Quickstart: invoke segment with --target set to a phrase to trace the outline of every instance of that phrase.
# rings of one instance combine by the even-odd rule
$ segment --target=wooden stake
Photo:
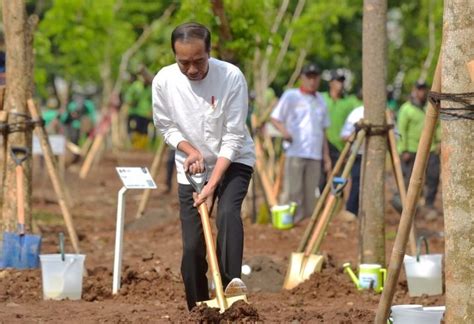
[[[278,173],[277,173],[273,187],[273,195],[278,198],[280,194],[282,186],[282,182],[284,175],[285,158],[285,154],[283,153],[282,153],[279,160],[278,167]]]
[[[150,174],[153,179],[155,179],[166,155],[166,144],[163,138],[163,140],[155,154],[152,164],[150,168]],[[144,189],[139,205],[135,218],[137,219],[143,216],[145,210],[148,203],[151,192],[151,189]]]
[[[419,197],[421,191],[433,137],[438,119],[439,112],[430,102],[426,112],[424,126],[420,140],[408,189],[406,203],[403,209],[389,264],[387,278],[377,310],[375,320],[375,324],[386,324],[404,258],[405,250]],[[435,92],[440,92],[441,88],[441,64],[439,57],[436,69],[431,90]]]
[[[266,172],[263,157],[263,150],[262,145],[259,138],[256,135],[254,139],[255,145],[257,159],[256,157],[256,166],[257,172],[261,182],[266,200],[270,208],[271,207],[277,205],[277,198],[273,194],[272,185],[270,180]]]
[[[116,109],[112,107],[114,104],[111,99],[109,103],[110,108],[106,115],[102,118],[99,124],[96,128],[96,134],[92,142],[90,150],[87,152],[85,160],[81,167],[79,176],[82,180],[86,178],[98,153],[100,149],[111,126],[111,122],[114,117],[117,113]]]
[[[471,61],[467,63],[467,67],[470,78],[472,83],[474,83],[474,60],[471,60]]]
[[[406,203],[406,189],[401,167],[401,162],[396,147],[396,142],[394,128],[390,128],[388,132],[387,136],[389,151],[391,158],[393,169],[394,174],[399,192],[402,205],[404,207]],[[409,242],[410,250],[412,255],[416,255],[416,239],[415,222],[413,221],[411,226],[409,238]],[[389,111],[386,112],[387,122],[388,125],[393,124],[393,121],[391,117]]]
[[[347,141],[338,159],[327,180],[323,191],[318,199],[310,220],[301,239],[298,247],[297,252],[303,252],[308,242],[310,236],[313,231],[315,226],[322,211],[326,201],[331,189],[331,185],[334,177],[340,172],[351,147],[351,143],[355,137],[352,135],[349,141]]]
[[[81,179],[85,179],[87,176],[92,166],[94,160],[97,154],[101,148],[104,141],[104,134],[101,133],[97,134],[92,143],[91,150],[87,153],[86,158],[82,166],[81,167],[79,175]]]
[[[58,170],[48,138],[48,136],[43,126],[34,128],[38,138],[39,138],[47,168],[49,174],[59,203],[72,245],[76,253],[80,253],[77,234],[74,227],[73,222],[66,199],[65,190],[65,185],[57,170]],[[29,111],[33,119],[39,120],[39,113],[32,99],[28,99],[27,103]]]
[[[0,86],[0,111],[3,111],[4,105],[4,101],[6,88],[5,85],[1,85],[3,86]]]

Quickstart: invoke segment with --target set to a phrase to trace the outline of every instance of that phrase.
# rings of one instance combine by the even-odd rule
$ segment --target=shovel
[[[365,129],[358,130],[356,141],[352,146],[351,154],[345,166],[341,177],[333,177],[331,193],[327,200],[321,215],[318,220],[310,239],[303,252],[292,253],[290,257],[290,261],[283,286],[284,289],[290,290],[309,278],[315,272],[320,272],[324,261],[324,256],[315,254],[319,249],[333,214],[336,209],[335,208],[344,188],[360,147],[365,137]]]
[[[207,251],[208,259],[215,289],[216,298],[209,300],[197,303],[198,305],[202,304],[206,304],[207,306],[220,309],[220,313],[222,313],[234,303],[240,300],[247,302],[246,293],[247,295],[247,289],[243,281],[238,278],[234,278],[227,286],[224,292],[221,276],[218,265],[215,246],[210,223],[208,209],[206,203],[202,203],[198,208],[201,219]],[[198,194],[200,193],[205,184],[205,181],[207,177],[207,166],[206,171],[200,175],[201,180],[198,184],[188,173],[185,173],[188,180]]]
[[[6,269],[8,267],[20,269],[35,268],[39,267],[39,255],[41,243],[41,237],[38,235],[25,234],[25,218],[24,203],[23,180],[24,175],[23,171],[22,162],[28,158],[30,153],[29,149],[25,147],[19,147],[13,146],[10,151],[12,158],[16,165],[17,199],[18,233],[13,233],[7,232],[3,233],[3,265]]]

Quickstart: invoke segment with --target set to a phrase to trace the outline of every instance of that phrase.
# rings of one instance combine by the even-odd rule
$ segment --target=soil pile
[[[42,299],[41,273],[39,269],[31,270],[24,270],[20,271],[12,269],[8,269],[0,271],[0,302],[25,302],[33,300],[38,300]]]
[[[185,320],[189,322],[200,323],[217,323],[215,324],[224,323],[256,323],[261,321],[257,311],[253,306],[243,301],[237,301],[222,314],[219,313],[219,309],[215,308],[210,308],[205,305],[201,305],[194,308],[189,314]]]
[[[256,256],[244,261],[244,264],[246,264],[250,267],[251,271],[249,275],[242,274],[242,279],[250,292],[257,292],[261,291],[270,292],[276,292],[280,291],[283,284],[285,273],[285,264],[279,264],[269,257],[267,256]]]
[[[117,298],[129,302],[134,302],[139,303],[144,300],[154,300],[158,299],[163,300],[174,301],[182,305],[184,298],[184,290],[182,284],[181,278],[177,275],[171,272],[170,269],[163,265],[160,259],[151,258],[134,265],[129,265],[125,267],[122,273],[122,285]]]

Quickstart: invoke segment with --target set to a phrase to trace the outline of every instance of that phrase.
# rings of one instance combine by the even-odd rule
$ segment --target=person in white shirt
[[[218,230],[217,241],[217,257],[224,287],[234,278],[240,278],[243,253],[243,226],[240,213],[243,200],[247,192],[255,161],[254,145],[245,123],[248,110],[248,93],[246,81],[240,70],[234,65],[210,57],[211,34],[205,26],[195,23],[186,23],[179,26],[172,32],[171,41],[176,63],[162,68],[155,77],[152,84],[154,122],[166,141],[176,152],[175,160],[176,164],[182,228],[183,252],[181,270],[185,287],[187,304],[190,310],[200,301],[209,300],[207,276],[206,248],[197,207],[205,201],[209,207],[218,197],[217,216],[216,221]],[[208,179],[199,196],[186,179],[185,172],[195,174],[204,172],[206,166],[208,170]]]
[[[320,82],[320,69],[316,64],[312,63],[303,68],[300,77],[301,84],[300,88],[290,89],[285,91],[271,114],[271,122],[281,133],[283,137],[289,144],[286,150],[286,157],[284,171],[283,193],[281,199],[282,203],[296,202],[299,207],[295,219],[295,223],[311,215],[315,205],[317,188],[320,180],[321,172],[321,164],[324,160],[324,168],[327,173],[330,169],[331,165],[325,131],[329,124],[329,119],[326,105],[321,95],[317,92]]]
[[[363,145],[359,150],[359,151],[352,167],[351,172],[351,184],[350,193],[348,199],[346,203],[346,211],[352,214],[346,215],[346,219],[353,218],[358,215],[359,205],[360,179],[362,158],[363,150]],[[361,106],[354,109],[347,117],[342,129],[340,135],[342,139],[347,141],[355,130],[355,126],[360,120],[364,118],[364,108],[365,107]]]

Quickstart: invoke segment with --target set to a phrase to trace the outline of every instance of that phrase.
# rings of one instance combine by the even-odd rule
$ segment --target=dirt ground
[[[238,305],[221,317],[214,310],[200,307],[189,313],[186,307],[180,274],[181,238],[176,192],[164,193],[164,170],[156,180],[159,188],[153,191],[147,211],[141,219],[135,220],[135,214],[142,190],[129,190],[126,195],[126,228],[124,238],[122,285],[119,295],[112,295],[112,273],[114,252],[117,194],[122,185],[115,171],[115,166],[150,166],[153,153],[128,152],[117,154],[106,154],[85,180],[79,180],[77,167],[70,168],[64,176],[75,204],[72,211],[80,242],[81,252],[86,255],[82,301],[43,301],[40,270],[0,270],[0,323],[130,323],[229,322],[334,323],[372,323],[380,296],[370,291],[358,291],[342,268],[343,263],[357,264],[358,231],[356,222],[347,222],[335,216],[321,248],[328,261],[322,271],[291,291],[281,289],[291,252],[295,251],[307,221],[287,231],[276,230],[269,224],[252,224],[250,219],[244,219],[245,229],[244,264],[251,266],[252,272],[242,277],[249,289],[248,299],[251,305]],[[39,164],[35,164],[33,199],[34,215],[43,240],[42,253],[58,253],[58,232],[66,232],[52,186]],[[428,222],[417,218],[418,232],[428,237],[432,253],[443,253],[444,246],[442,218]],[[393,304],[416,303],[426,305],[444,305],[444,296],[410,298],[407,292],[407,283],[403,270]],[[387,261],[395,237],[399,215],[387,204]],[[67,241],[67,251],[72,253],[72,246]]]

